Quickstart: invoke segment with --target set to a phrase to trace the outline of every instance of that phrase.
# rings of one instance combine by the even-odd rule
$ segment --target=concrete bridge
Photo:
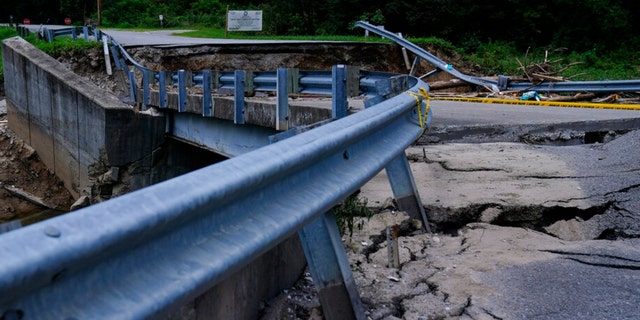
[[[135,318],[165,316],[182,308],[191,308],[204,317],[255,318],[259,301],[294,283],[304,266],[303,250],[328,318],[363,318],[362,308],[330,209],[385,167],[400,207],[427,221],[403,150],[423,133],[429,119],[426,98],[427,85],[415,78],[355,70],[336,65],[331,72],[300,74],[288,69],[253,76],[254,83],[273,84],[278,94],[274,102],[244,98],[249,78],[241,72],[233,72],[234,98],[209,98],[207,83],[203,85],[204,94],[192,95],[150,90],[151,76],[161,82],[163,78],[143,72],[142,87],[132,89],[133,107],[105,93],[18,37],[2,42],[10,127],[37,151],[46,165],[60,177],[75,196],[120,196],[73,213],[4,234],[0,243],[0,259],[4,273],[0,280],[0,314],[27,318],[66,317],[102,317]],[[170,180],[184,172],[170,166],[181,156],[188,160],[192,155],[170,154],[167,137],[172,136],[235,158]],[[293,87],[292,74],[310,92],[331,93],[330,105],[324,107],[292,103],[287,97]],[[349,116],[348,94],[365,92],[368,98],[361,111]],[[95,288],[95,282],[109,278],[108,288]],[[133,85],[132,73],[119,67]],[[88,293],[95,298],[91,304],[84,303]],[[177,73],[178,81],[186,81],[185,74]],[[215,78],[223,82],[227,74]]]

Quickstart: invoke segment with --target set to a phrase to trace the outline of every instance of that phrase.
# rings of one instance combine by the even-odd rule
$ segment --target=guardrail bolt
[[[61,233],[60,230],[52,226],[47,226],[46,228],[45,226],[44,233],[48,236],[53,238],[57,238],[60,237]]]

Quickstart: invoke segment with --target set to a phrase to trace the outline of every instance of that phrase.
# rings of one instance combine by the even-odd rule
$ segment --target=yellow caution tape
[[[428,94],[425,88],[421,87],[419,89],[419,93],[415,93],[410,91],[404,91],[408,94],[415,98],[416,102],[416,106],[418,114],[419,122],[421,128],[425,130],[425,124],[427,119],[430,106],[430,101],[431,97]],[[421,102],[421,98],[426,100],[425,105],[425,113],[423,117],[422,113]]]
[[[573,102],[547,101],[512,100],[510,99],[488,98],[468,98],[446,97],[432,97],[432,99],[437,100],[450,101],[471,102],[482,103],[503,104],[550,107],[563,107],[586,108],[607,109],[640,110],[640,105],[628,104],[597,103],[587,102]]]

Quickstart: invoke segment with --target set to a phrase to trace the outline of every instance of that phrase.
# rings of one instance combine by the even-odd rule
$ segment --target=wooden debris
[[[605,97],[594,99],[593,102],[600,103],[611,103],[615,102],[620,98],[618,94],[612,94],[610,95]]]
[[[563,65],[561,64],[563,59],[549,60],[549,51],[547,50],[543,61],[526,65],[517,58],[515,58],[519,65],[519,69],[523,71],[523,78],[528,79],[526,80],[533,83],[550,82],[559,82],[566,81],[569,79],[560,75],[571,67],[583,63],[581,62],[574,62]],[[528,55],[528,49],[525,55],[525,61]],[[559,51],[562,49],[558,49],[554,51]]]
[[[579,93],[572,96],[554,96],[549,98],[548,101],[566,102],[585,101],[590,100],[595,98],[597,96],[593,93]]]
[[[444,81],[438,81],[431,83],[429,83],[429,86],[430,90],[438,90],[454,88],[459,87],[469,86],[470,84],[466,82],[459,79],[450,79],[452,80]]]
[[[34,204],[45,208],[51,209],[55,209],[55,208],[45,203],[42,198],[36,196],[22,189],[12,186],[7,185],[3,185],[3,188],[9,192]]]

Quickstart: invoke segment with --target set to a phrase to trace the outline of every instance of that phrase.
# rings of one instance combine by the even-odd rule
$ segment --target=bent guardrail
[[[382,169],[404,158],[404,150],[421,135],[429,119],[425,96],[426,84],[412,77],[410,90],[357,113],[260,149],[173,179],[93,206],[0,235],[0,315],[25,319],[138,319],[158,316],[193,299],[284,239],[330,210],[337,203],[354,192]],[[353,283],[348,266],[341,262],[339,275],[353,293]],[[362,319],[364,315],[355,301],[358,297],[351,296],[353,315],[344,317]],[[335,232],[331,251],[345,257],[339,237],[335,245]],[[325,279],[327,283],[335,283],[336,279]],[[320,255],[315,261],[324,261]]]
[[[382,36],[390,39],[415,54],[414,66],[421,59],[427,61],[436,67],[436,69],[424,76],[429,76],[442,71],[446,72],[459,79],[477,85],[485,87],[495,92],[506,91],[523,91],[558,92],[578,92],[582,91],[599,92],[631,92],[640,91],[640,80],[591,81],[543,82],[544,83],[517,82],[513,81],[506,76],[499,76],[497,80],[467,75],[455,69],[453,65],[446,62],[407,40],[393,33],[363,21],[357,21],[354,26],[359,27]]]

